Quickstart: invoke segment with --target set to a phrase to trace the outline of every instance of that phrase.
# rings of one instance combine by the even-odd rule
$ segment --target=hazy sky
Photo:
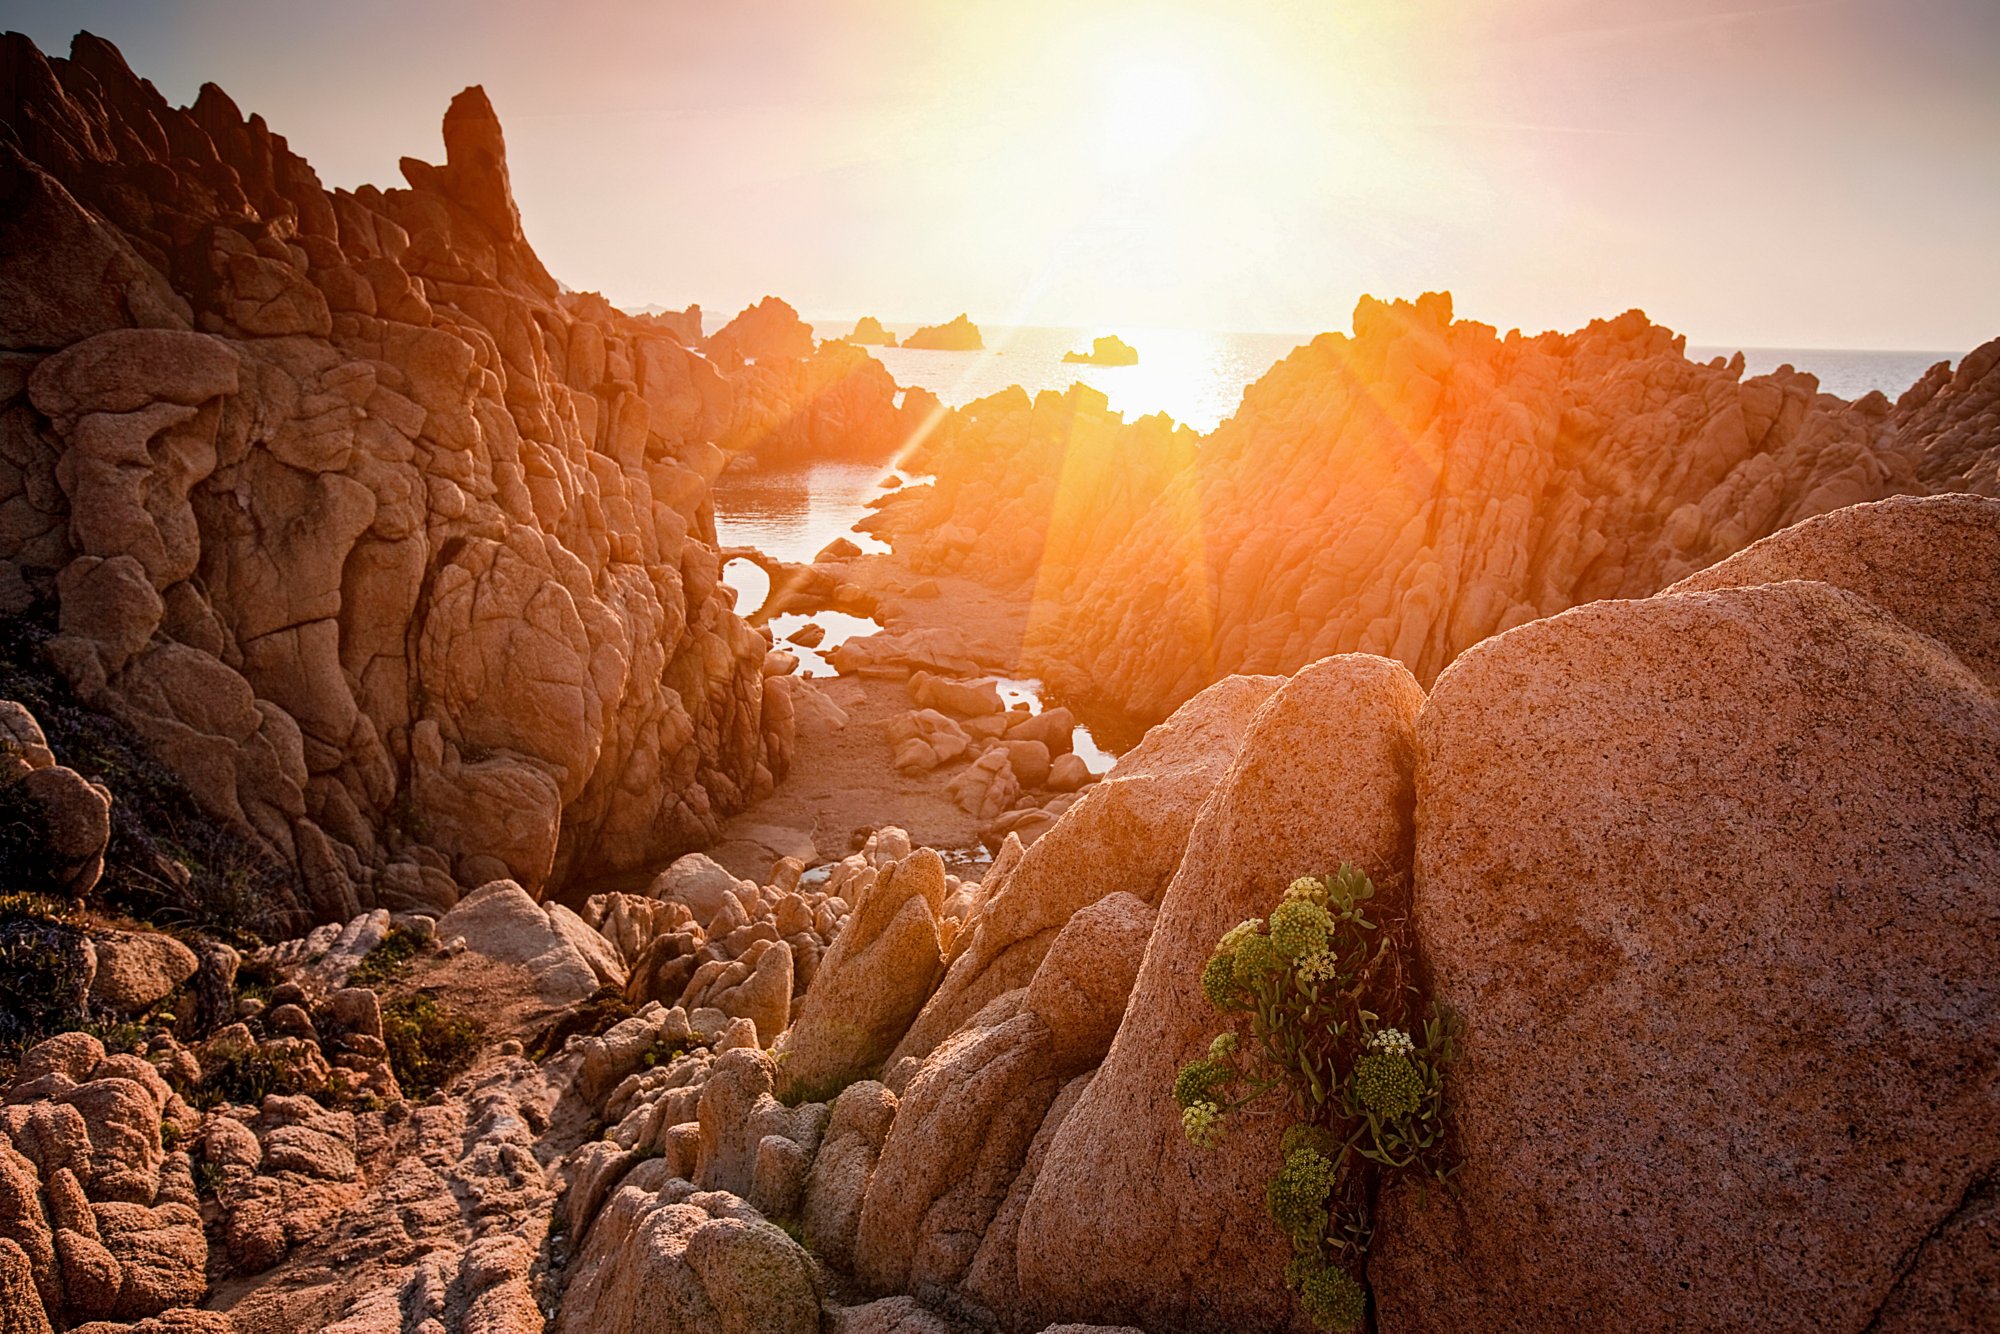
[[[0,0],[0,21],[59,54],[79,26],[106,36],[176,104],[211,79],[289,138],[329,185],[399,184],[398,156],[441,157],[439,116],[459,87],[483,82],[502,117],[528,235],[556,276],[625,304],[698,302],[726,311],[773,291],[812,315],[937,320],[966,309],[982,321],[1296,331],[1346,327],[1355,297],[1453,289],[1460,314],[1506,327],[1566,328],[1637,304],[1700,344],[1964,349],[2000,332],[2000,0],[1312,0],[1302,3],[1032,0],[475,3],[17,3]]]

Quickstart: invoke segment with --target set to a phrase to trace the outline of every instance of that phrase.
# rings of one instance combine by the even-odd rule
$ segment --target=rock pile
[[[2000,1041],[1978,980],[1991,974],[2000,847],[1983,812],[2000,765],[1986,607],[2000,583],[2000,501],[1941,496],[1850,508],[1789,530],[1661,596],[1585,607],[1492,639],[1446,673],[1429,699],[1402,664],[1361,654],[1328,658],[1289,680],[1232,678],[1197,696],[1027,850],[1012,842],[957,910],[922,850],[877,868],[776,1055],[686,1056],[657,1076],[667,1172],[643,1179],[646,1208],[687,1207],[686,1228],[713,1227],[735,1204],[693,1200],[716,1183],[804,1238],[842,1327],[1038,1330],[1066,1318],[1162,1329],[1304,1328],[1280,1279],[1284,1245],[1256,1210],[1283,1118],[1250,1116],[1217,1151],[1188,1147],[1167,1090],[1177,1065],[1204,1050],[1214,1023],[1196,984],[1214,938],[1234,920],[1265,910],[1292,875],[1349,860],[1369,869],[1385,904],[1409,905],[1443,997],[1463,1019],[1466,1056],[1454,1075],[1467,1160],[1460,1199],[1385,1198],[1369,1272],[1380,1329],[1639,1323],[1728,1324],[1755,1293],[1756,1322],[1778,1328],[1861,1328],[1879,1310],[1897,1327],[1978,1328],[2000,1279],[1979,1239],[2000,1146],[1980,1080]],[[1885,865],[1904,911],[1860,907]],[[774,1276],[800,1258],[760,1231]],[[810,1282],[772,1279],[802,1313]],[[1822,1168],[1806,1179],[1783,1165],[1804,1153]],[[1916,1158],[1886,1151],[1923,1128]],[[841,1308],[847,1283],[879,1301]],[[1520,1246],[1553,1228],[1562,1246]]]

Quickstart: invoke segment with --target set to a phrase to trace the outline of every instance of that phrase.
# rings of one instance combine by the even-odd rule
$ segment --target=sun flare
[[[1108,170],[1125,173],[1156,168],[1187,146],[1206,124],[1211,111],[1209,84],[1204,71],[1187,58],[1171,53],[1140,52],[1120,56],[1107,72],[1099,89],[1095,136],[1102,163]]]

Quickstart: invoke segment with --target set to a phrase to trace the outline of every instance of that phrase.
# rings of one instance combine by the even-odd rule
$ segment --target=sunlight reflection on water
[[[894,348],[870,348],[900,384],[927,387],[949,406],[961,405],[1019,384],[1031,394],[1046,390],[1062,391],[1078,381],[1104,392],[1112,408],[1132,418],[1163,411],[1175,420],[1205,432],[1236,411],[1243,389],[1308,337],[1291,334],[1219,334],[1184,330],[1019,328],[987,331],[988,349],[980,353]],[[1138,365],[1110,367],[1062,362],[1065,351],[1089,349],[1095,335],[1117,332],[1139,352]]]
[[[866,501],[886,493],[880,482],[893,472],[875,464],[826,462],[797,468],[728,471],[714,484],[713,493],[718,538],[723,546],[750,546],[785,561],[810,563],[833,539],[844,537],[866,552],[884,553],[889,546],[870,535],[854,531],[852,525],[867,514]],[[914,479],[898,472],[906,484]]]

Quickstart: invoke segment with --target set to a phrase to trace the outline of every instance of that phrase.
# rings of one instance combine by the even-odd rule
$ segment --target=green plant
[[[128,724],[84,704],[42,650],[57,628],[54,602],[45,600],[21,615],[0,617],[0,697],[21,702],[36,717],[58,761],[112,790],[111,827],[101,877],[90,893],[92,905],[108,905],[152,925],[194,928],[248,949],[262,935],[282,936],[303,928],[308,895],[295,869],[271,857],[251,831],[205,810],[172,767],[155,757],[152,746]],[[17,889],[48,883],[50,872],[39,816],[21,809],[24,792],[0,802],[0,884]]]
[[[1385,1177],[1393,1173],[1446,1182],[1457,1166],[1450,1142],[1444,1073],[1456,1057],[1457,1025],[1441,1007],[1424,999],[1416,980],[1421,972],[1400,923],[1371,919],[1374,885],[1362,871],[1345,864],[1333,875],[1294,880],[1268,918],[1245,921],[1223,935],[1201,974],[1201,989],[1212,1006],[1242,1023],[1216,1036],[1205,1054],[1179,1069],[1172,1088],[1186,1138],[1200,1148],[1220,1143],[1232,1112],[1271,1093],[1285,1097],[1293,1122],[1282,1139],[1280,1165],[1267,1186],[1265,1208],[1293,1251],[1285,1275],[1305,1314],[1321,1329],[1355,1330],[1366,1316],[1366,1293],[1357,1277],[1372,1237],[1371,1205]]]
[[[204,1158],[197,1160],[194,1166],[195,1183],[198,1196],[213,1199],[219,1197],[220,1189],[226,1181],[226,1175],[222,1166]]]
[[[299,1063],[282,1049],[263,1045],[248,1044],[229,1050],[192,1091],[189,1101],[202,1111],[226,1101],[258,1107],[269,1094],[298,1092]]]
[[[379,987],[402,975],[421,950],[425,941],[415,930],[396,924],[385,936],[350,972],[346,984],[351,987]]]
[[[405,1096],[429,1096],[470,1063],[480,1047],[481,1026],[471,1018],[441,1004],[427,994],[418,992],[396,998],[382,1006],[382,1030],[391,1065]]]
[[[109,1054],[142,1052],[155,1029],[149,1024],[131,1019],[108,1018],[79,1023],[75,1028],[97,1038]]]
[[[81,1026],[87,1020],[91,971],[85,935],[61,904],[37,894],[11,893],[0,895],[0,1057],[9,1058],[51,1035]]]

